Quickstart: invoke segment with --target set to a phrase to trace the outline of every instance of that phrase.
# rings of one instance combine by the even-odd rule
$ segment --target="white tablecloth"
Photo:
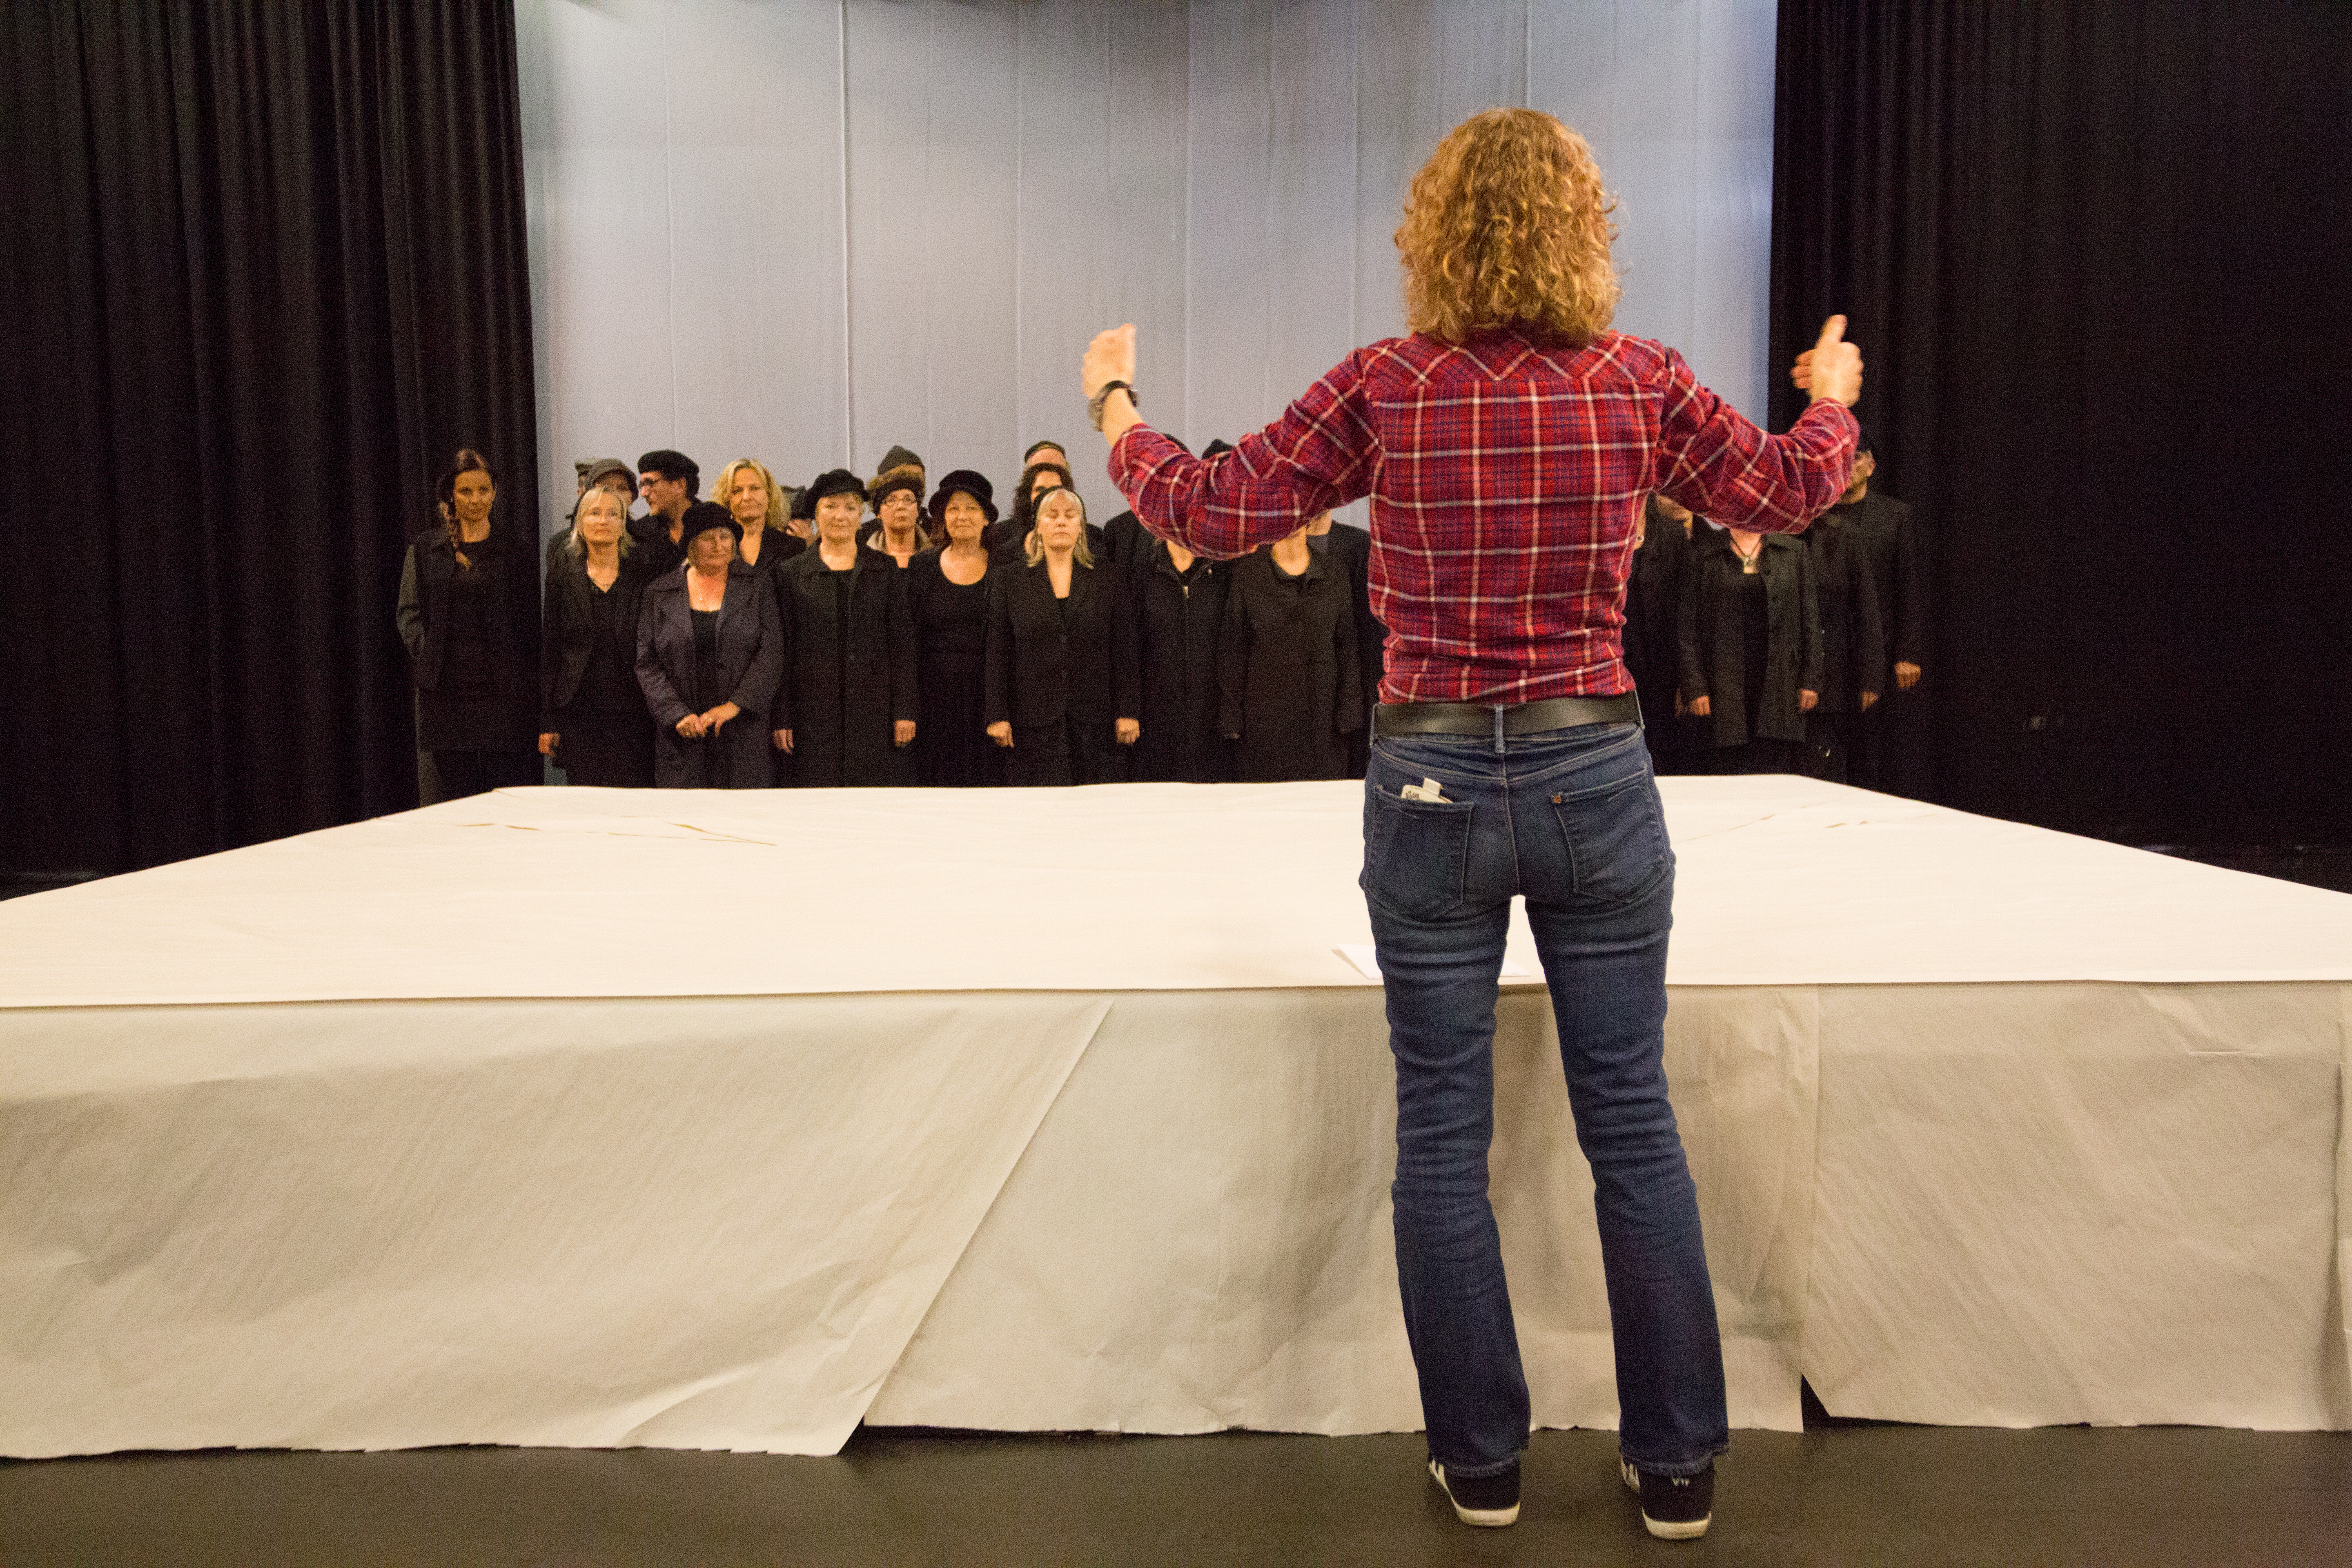
[[[0,904],[0,1447],[18,1455],[235,1444],[340,1447],[488,1442],[831,1450],[860,1419],[1009,1428],[1393,1430],[1419,1425],[1387,1234],[1393,1093],[1377,992],[1336,950],[1370,940],[1354,879],[1360,785],[956,792],[509,792]],[[1706,1220],[1737,1425],[1794,1427],[1801,1370],[1835,1413],[1963,1423],[2189,1421],[2280,1427],[2351,1426],[2343,1123],[2352,984],[2352,899],[1801,780],[1665,780],[1679,876],[1667,1057]],[[1574,1147],[1541,988],[1508,984],[1499,1009],[1496,1194],[1538,1422],[1606,1426],[1615,1417],[1588,1174]]]

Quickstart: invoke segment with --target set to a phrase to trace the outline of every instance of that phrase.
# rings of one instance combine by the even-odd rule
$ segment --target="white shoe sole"
[[[1519,1507],[1516,1502],[1507,1509],[1474,1509],[1466,1507],[1454,1498],[1447,1482],[1441,1464],[1432,1458],[1428,1466],[1430,1474],[1448,1498],[1458,1518],[1465,1524],[1485,1528],[1507,1527],[1515,1523],[1519,1514]]]
[[[1644,1527],[1654,1537],[1664,1540],[1690,1540],[1704,1536],[1711,1522],[1711,1514],[1694,1521],[1662,1521],[1654,1520],[1644,1511],[1642,1515]],[[1640,1480],[1637,1469],[1621,1458],[1621,1475],[1628,1488],[1639,1497]]]

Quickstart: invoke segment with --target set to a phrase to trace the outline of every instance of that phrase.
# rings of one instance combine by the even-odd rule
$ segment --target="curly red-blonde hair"
[[[1482,331],[1508,326],[1580,348],[1608,328],[1621,292],[1610,255],[1615,203],[1602,186],[1600,170],[1587,142],[1552,115],[1530,109],[1496,109],[1471,117],[1446,135],[1412,182],[1395,241],[1403,264],[1406,312],[1410,330],[1455,343]]]

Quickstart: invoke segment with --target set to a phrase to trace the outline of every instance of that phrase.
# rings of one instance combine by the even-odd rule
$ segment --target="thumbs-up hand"
[[[1864,365],[1859,346],[1843,341],[1846,318],[1840,314],[1828,319],[1815,345],[1799,355],[1790,372],[1793,384],[1811,392],[1813,401],[1833,400],[1851,406],[1861,395]]]

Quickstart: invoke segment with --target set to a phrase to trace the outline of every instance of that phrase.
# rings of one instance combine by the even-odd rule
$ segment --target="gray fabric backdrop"
[[[568,505],[573,458],[677,446],[711,475],[733,457],[760,457],[789,484],[845,461],[869,475],[890,443],[911,445],[937,473],[968,465],[1006,485],[1033,438],[1069,442],[1096,517],[1118,509],[1076,391],[1078,355],[1098,326],[1137,321],[1146,416],[1196,445],[1261,425],[1353,345],[1402,330],[1393,232],[1405,184],[1445,129],[1481,108],[1528,103],[1557,113],[1592,141],[1620,201],[1621,327],[1683,348],[1702,378],[1753,416],[1764,410],[1775,8],[1772,0],[517,0],[541,442],[548,496]]]

